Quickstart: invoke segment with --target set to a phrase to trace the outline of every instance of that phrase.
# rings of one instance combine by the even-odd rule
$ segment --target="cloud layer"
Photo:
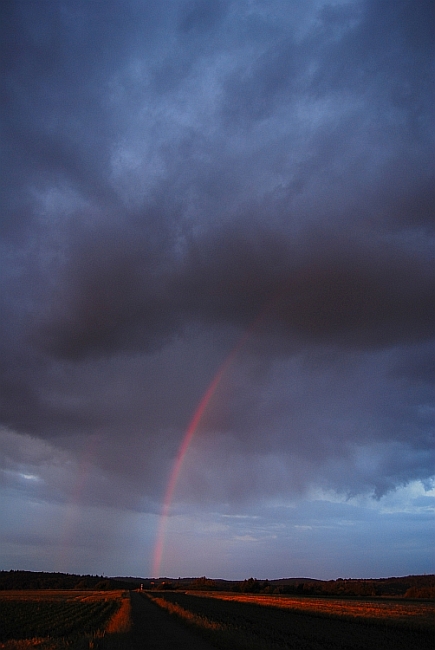
[[[315,489],[334,490],[343,495],[386,494],[413,481],[428,482],[433,474],[434,173],[433,10],[431,2],[386,1],[238,2],[174,1],[168,2],[3,2],[2,6],[2,243],[0,405],[3,486],[51,503],[70,503],[73,494],[90,507],[110,507],[157,514],[177,450],[197,405],[223,361],[239,346],[201,420],[174,496],[179,507],[230,509],[299,498]]]

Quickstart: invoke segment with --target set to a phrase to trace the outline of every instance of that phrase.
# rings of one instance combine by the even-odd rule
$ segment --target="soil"
[[[131,592],[132,617],[133,623],[129,647],[134,650],[216,650],[216,648],[179,623],[169,614],[155,605],[145,597],[135,592]]]

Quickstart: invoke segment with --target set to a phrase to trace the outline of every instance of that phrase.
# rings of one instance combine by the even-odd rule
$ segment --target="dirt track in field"
[[[175,621],[172,616],[155,605],[145,597],[135,592],[131,592],[132,615],[133,627],[130,636],[129,649],[134,650],[215,650],[217,649]]]

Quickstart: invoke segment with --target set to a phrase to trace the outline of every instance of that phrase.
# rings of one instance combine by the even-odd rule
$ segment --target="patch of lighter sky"
[[[241,514],[221,514],[220,517],[225,518],[237,520],[255,520],[260,518],[259,515]]]
[[[0,427],[0,442],[3,452],[8,460],[9,464],[19,466],[24,473],[31,474],[35,473],[24,468],[43,465],[45,467],[51,464],[67,466],[70,459],[69,453],[57,448],[48,441],[39,439],[28,434],[20,433],[4,427]]]
[[[44,265],[45,269],[49,271],[51,265],[63,264],[68,258],[68,249],[71,243],[71,231],[70,226],[79,214],[81,223],[85,220],[88,227],[94,227],[101,224],[103,220],[107,218],[107,204],[103,209],[90,199],[82,194],[69,183],[56,181],[56,185],[32,186],[28,190],[34,205],[35,218],[41,227],[40,234],[28,240],[28,244],[32,247],[32,251],[37,255],[39,263]],[[53,266],[52,273],[53,281],[58,275],[58,268]],[[29,248],[24,248],[22,254],[29,258]]]
[[[18,473],[18,475],[22,478],[27,481],[34,481],[38,482],[42,480],[40,477],[35,475],[22,473]]]
[[[327,490],[320,488],[312,487],[307,496],[307,502],[322,501],[333,503],[342,503],[347,504],[377,512],[380,514],[422,514],[426,512],[435,512],[435,478],[425,483],[420,480],[411,481],[405,485],[397,486],[396,489],[388,492],[379,499],[375,499],[372,494],[362,494],[350,497],[344,494],[338,493],[332,490]],[[419,502],[420,498],[427,499],[427,503]],[[296,507],[293,502],[286,507]]]
[[[383,514],[392,513],[413,513],[418,514],[431,513],[435,513],[435,480],[433,480],[431,489],[427,489],[421,481],[413,481],[406,485],[398,488],[394,491],[387,494],[381,499],[379,511]]]
[[[221,92],[220,76],[232,65],[230,56],[226,54],[212,59],[201,60],[199,70],[195,70],[176,92],[171,103],[154,94],[144,96],[133,108],[128,96],[123,96],[123,105],[120,109],[119,121],[123,135],[112,147],[110,180],[127,204],[139,205],[156,184],[165,176],[168,170],[164,152],[169,144],[175,147],[185,139],[187,134],[200,132],[208,138],[213,138],[218,129],[219,123],[215,116]],[[208,156],[204,150],[196,152],[197,156]],[[120,85],[121,81],[113,82],[114,86]],[[124,120],[127,111],[129,120]],[[122,129],[124,123],[129,126]]]
[[[141,151],[135,148],[134,144],[126,141],[120,141],[113,146],[110,163],[111,169],[109,177],[112,186],[121,198],[124,204],[132,209],[139,207],[144,200],[166,175],[166,166],[163,158],[158,151],[143,142]]]
[[[213,535],[214,536],[222,536],[226,537],[231,530],[229,525],[225,523],[221,523],[215,519],[216,513],[208,513],[200,517],[193,513],[191,514],[180,514],[169,517],[168,526],[167,525],[165,544],[167,544],[167,540],[173,535],[180,535],[189,534],[203,536]]]
[[[276,29],[285,30],[286,34],[293,27],[293,35],[296,42],[300,43],[314,30],[318,29],[321,24],[320,16],[323,8],[336,7],[354,6],[355,10],[353,18],[348,17],[346,28],[353,27],[359,20],[358,2],[354,0],[321,0],[314,0],[302,2],[293,2],[290,8],[288,0],[270,2],[266,3],[262,0],[246,0],[246,2],[235,3],[235,11],[240,13],[242,17],[249,16],[257,16],[263,21]],[[283,11],[280,11],[277,5],[281,5]]]
[[[89,202],[67,182],[44,186],[34,186],[30,188],[29,192],[35,204],[39,222],[45,225],[52,225],[66,216],[70,216],[89,207]]]
[[[42,481],[41,477],[37,476],[38,475],[28,473],[24,471],[20,471],[7,469],[0,470],[3,478],[3,481],[12,487],[19,485],[23,481],[33,483]]]

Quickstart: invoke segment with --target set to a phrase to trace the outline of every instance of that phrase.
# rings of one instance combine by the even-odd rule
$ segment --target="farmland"
[[[196,628],[217,647],[224,649],[277,650],[319,650],[323,648],[366,650],[389,648],[396,650],[422,650],[432,648],[435,629],[434,619],[435,607],[433,603],[420,603],[388,601],[356,601],[278,597],[219,593],[197,594],[168,592],[150,595],[150,599],[191,626]]]
[[[0,593],[0,648],[15,649],[34,647],[50,650],[56,650],[62,648],[78,648],[100,647],[103,639],[107,636],[108,640],[128,631],[129,626],[130,601],[127,593],[119,591],[106,592],[74,591],[9,591]],[[104,647],[110,643],[106,642]]]
[[[422,602],[393,600],[357,600],[321,598],[313,598],[241,594],[232,594],[216,593],[211,596],[223,600],[249,603],[307,613],[318,616],[325,615],[330,615],[348,619],[363,619],[392,624],[394,622],[409,625],[414,628],[433,627],[435,632],[435,603],[426,601]],[[204,593],[202,597],[206,597],[210,594]]]
[[[333,650],[424,650],[432,648],[435,629],[435,602],[426,600],[388,599],[348,599],[226,592],[199,592],[160,590],[149,592],[61,590],[14,591],[0,591],[0,648],[6,650],[22,650],[32,648],[43,650],[122,650],[135,648],[154,647],[207,648],[219,648],[223,650]]]

